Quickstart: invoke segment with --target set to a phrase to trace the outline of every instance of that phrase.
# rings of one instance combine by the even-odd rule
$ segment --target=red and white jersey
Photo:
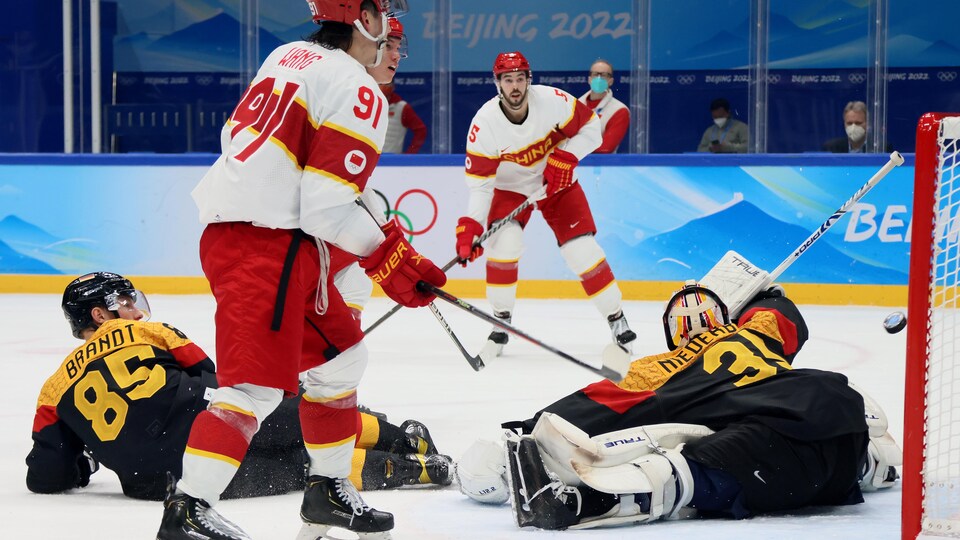
[[[602,139],[599,120],[589,108],[565,91],[549,86],[531,85],[528,90],[528,115],[521,124],[513,124],[501,109],[499,96],[491,99],[482,106],[472,120],[466,147],[466,180],[471,192],[467,216],[485,224],[494,188],[520,193],[527,197],[539,190],[543,182],[542,175],[548,154],[558,146],[582,159],[600,145]]]
[[[232,222],[250,222],[271,228],[303,230],[322,239],[334,241],[345,233],[323,216],[326,210],[340,206],[339,214],[353,212],[344,205],[353,204],[363,190],[378,161],[387,128],[387,101],[378,86],[359,62],[341,50],[330,50],[316,44],[301,41],[284,45],[274,50],[265,61],[221,132],[222,154],[191,194],[200,210],[201,223]],[[371,228],[363,227],[362,235],[372,235]]]

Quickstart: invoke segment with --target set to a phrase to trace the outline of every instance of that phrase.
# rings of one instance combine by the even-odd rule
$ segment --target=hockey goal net
[[[957,286],[960,281],[960,210],[960,113],[929,113],[920,118],[917,129],[915,177],[909,281],[905,395],[902,539],[931,538],[960,538],[960,291]]]

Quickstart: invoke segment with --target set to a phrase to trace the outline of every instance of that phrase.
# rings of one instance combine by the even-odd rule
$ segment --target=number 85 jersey
[[[200,221],[206,224],[220,222],[249,222],[277,229],[302,229],[316,236],[324,237],[317,228],[301,222],[301,216],[354,202],[363,190],[378,160],[386,134],[388,109],[385,97],[362,65],[342,50],[331,50],[313,43],[299,41],[279,47],[266,59],[221,132],[222,154],[192,193],[200,212]]]
[[[123,483],[139,474],[154,476],[179,459],[186,442],[193,418],[206,407],[205,390],[216,385],[213,363],[202,350],[178,330],[162,323],[112,319],[100,326],[91,338],[69,354],[40,390],[33,427],[33,448],[28,457],[27,486],[34,492],[57,492],[77,486],[77,460],[85,447],[102,464],[117,473]]]

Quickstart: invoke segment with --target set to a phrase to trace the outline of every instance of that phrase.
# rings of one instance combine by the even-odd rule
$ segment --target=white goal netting
[[[924,535],[960,537],[960,312],[958,284],[960,280],[960,222],[960,117],[947,117],[942,120],[938,136],[938,180],[935,191],[933,252],[930,279],[930,307],[927,328],[927,352],[924,435],[924,455],[922,468],[923,490],[922,529]]]

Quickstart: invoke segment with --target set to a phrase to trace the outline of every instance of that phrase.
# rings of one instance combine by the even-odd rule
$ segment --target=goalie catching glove
[[[386,238],[375,251],[359,263],[369,277],[378,284],[391,299],[407,307],[422,307],[433,301],[436,295],[418,290],[417,283],[421,280],[441,288],[446,282],[446,276],[433,262],[419,254],[407,241],[399,231],[395,222],[391,221],[381,228]]]
[[[461,266],[466,266],[467,262],[472,262],[483,254],[483,248],[478,244],[475,245],[476,240],[483,234],[483,226],[475,220],[469,217],[464,216],[459,219],[456,229],[456,245],[457,255],[460,261]]]
[[[547,161],[543,174],[546,187],[546,195],[549,197],[566,188],[572,185],[574,180],[573,176],[573,172],[579,161],[575,155],[567,151],[557,148],[548,156]]]

